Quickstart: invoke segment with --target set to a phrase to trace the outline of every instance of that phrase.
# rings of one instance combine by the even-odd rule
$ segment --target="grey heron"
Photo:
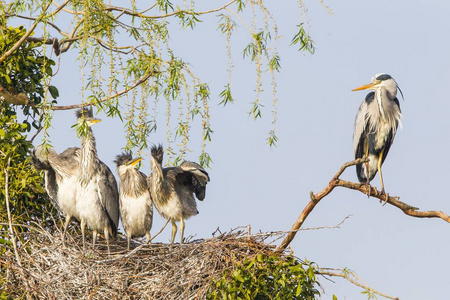
[[[115,178],[111,171],[106,165],[101,163],[97,155],[96,145],[94,136],[90,126],[101,121],[93,117],[92,109],[83,109],[77,111],[77,115],[79,127],[81,122],[86,122],[86,133],[81,135],[80,175],[77,185],[76,196],[76,208],[80,216],[83,245],[83,249],[85,249],[85,225],[93,229],[93,245],[95,246],[97,235],[99,230],[103,230],[107,242],[108,252],[110,251],[109,244],[109,235],[115,236],[117,232],[119,217],[118,189]]]
[[[380,180],[382,193],[385,193],[381,167],[386,158],[394,139],[399,124],[401,124],[401,114],[400,105],[397,96],[397,89],[402,93],[396,82],[389,74],[379,73],[372,78],[372,82],[352,90],[354,91],[364,90],[368,89],[372,90],[361,104],[355,120],[353,140],[353,147],[355,159],[369,157],[369,162],[362,164],[356,165],[356,171],[359,182],[368,184],[375,176],[378,170]]]
[[[145,235],[148,242],[150,242],[150,230],[152,226],[153,216],[153,206],[145,175],[134,167],[142,159],[141,157],[133,159],[130,151],[117,155],[115,162],[117,165],[117,172],[119,176],[119,195],[120,213],[123,227],[127,236],[127,248],[129,251],[131,237],[141,237]]]
[[[162,217],[171,221],[172,227],[171,244],[173,244],[177,229],[176,221],[180,221],[180,243],[183,243],[185,220],[190,217],[198,214],[197,205],[194,196],[199,200],[205,200],[206,185],[210,180],[208,173],[199,165],[194,162],[184,161],[180,166],[164,168],[162,167],[163,155],[164,154],[162,145],[156,146],[155,144],[151,149],[151,167],[152,173],[147,178],[153,202],[159,213]]]
[[[65,236],[67,229],[72,217],[79,219],[79,215],[76,209],[76,192],[79,175],[80,149],[75,147],[68,148],[60,154],[59,154],[52,148],[45,149],[39,145],[32,153],[32,160],[36,169],[44,170],[45,174],[45,187],[49,196],[59,209],[66,217],[64,225],[63,238],[63,244],[65,244]]]

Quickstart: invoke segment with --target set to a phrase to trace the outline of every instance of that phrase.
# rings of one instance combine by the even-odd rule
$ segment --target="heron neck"
[[[163,183],[164,181],[162,165],[158,162],[152,157],[151,158],[151,163],[152,177],[151,188],[154,192],[156,198],[159,195],[161,195],[161,191],[163,187]],[[162,201],[162,199],[154,199],[157,200]]]
[[[89,128],[86,136],[81,137],[81,178],[92,178],[98,169],[97,167],[99,164],[96,148],[96,143],[91,129]]]
[[[377,102],[380,115],[383,121],[386,121],[386,117],[384,109],[386,107],[386,103],[385,102],[387,98],[386,92],[380,86],[375,92],[375,97]]]
[[[137,169],[126,170],[126,171],[120,175],[120,185],[121,191],[129,196],[137,198],[148,190],[146,180]]]

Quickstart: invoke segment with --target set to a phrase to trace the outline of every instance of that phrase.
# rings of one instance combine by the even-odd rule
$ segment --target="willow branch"
[[[320,269],[315,272],[315,273],[320,275],[338,277],[344,278],[353,284],[366,290],[373,294],[376,294],[385,298],[390,299],[398,300],[400,298],[396,297],[390,296],[380,292],[366,285],[361,283],[357,280],[352,277],[358,278],[358,276],[352,272],[351,272],[344,270],[334,270],[339,272],[340,273],[329,271],[329,269]],[[333,270],[335,269],[330,269]]]
[[[359,191],[374,198],[376,198],[400,209],[407,215],[420,218],[439,218],[450,223],[450,216],[441,211],[421,211],[416,207],[410,205],[398,200],[400,197],[393,197],[386,194],[367,184],[350,182],[340,179],[339,176],[350,166],[361,164],[369,161],[369,158],[361,158],[345,163],[333,177],[327,186],[321,191],[316,194],[312,192],[310,194],[310,201],[303,210],[292,227],[289,233],[275,251],[281,253],[287,248],[306,219],[318,203],[325,197],[333,191],[335,187],[343,187]]]
[[[123,7],[112,6],[106,7],[105,11],[117,11],[121,13],[121,15],[123,14],[142,18],[155,19],[160,19],[169,17],[182,13],[189,14],[194,13],[192,14],[199,15],[210,14],[216,12],[221,11],[225,9],[229,6],[236,2],[236,0],[232,0],[220,7],[214,9],[198,12],[194,12],[186,10],[178,10],[171,13],[163,14],[165,15],[153,16],[148,16],[143,14],[143,12],[150,10],[148,9],[147,9],[142,12],[134,12],[130,10]]]
[[[7,17],[16,17],[22,19],[33,21],[35,21],[39,19],[35,17],[26,16],[15,14],[7,14]],[[64,36],[68,37],[69,35],[65,32],[60,29],[57,25],[52,22],[48,21],[46,21],[46,24],[50,25],[52,27],[59,33]],[[28,37],[27,40],[30,40],[31,37]]]
[[[153,74],[154,73],[150,72],[139,79],[136,83],[131,86],[124,89],[124,90],[117,93],[111,96],[100,99],[98,102],[105,102],[122,95],[127,93],[141,84],[150,78]],[[64,106],[54,106],[50,109],[57,110],[66,110],[82,108],[88,106],[94,105],[94,103],[81,103],[79,104],[70,105]]]

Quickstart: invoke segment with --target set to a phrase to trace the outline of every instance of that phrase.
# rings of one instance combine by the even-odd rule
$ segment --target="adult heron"
[[[150,240],[150,230],[152,226],[153,214],[153,206],[145,175],[136,169],[135,165],[143,159],[141,157],[133,159],[130,151],[117,155],[115,162],[117,166],[117,172],[119,176],[119,195],[120,213],[123,227],[127,236],[127,248],[129,251],[130,245],[130,239],[133,237],[141,237],[145,235],[148,243]]]
[[[396,96],[398,91],[403,95],[395,80],[389,74],[379,73],[372,78],[372,83],[353,89],[353,91],[365,90],[368,89],[372,90],[361,104],[355,120],[353,141],[353,147],[355,159],[369,157],[369,162],[362,164],[356,165],[356,171],[359,182],[369,184],[378,171],[380,178],[382,193],[385,193],[381,167],[387,155],[392,144],[399,124],[401,124],[401,112],[399,102]]]
[[[85,248],[85,225],[93,229],[93,246],[95,247],[98,231],[103,230],[107,242],[108,252],[110,252],[109,243],[109,235],[115,236],[117,232],[119,217],[118,190],[115,178],[111,171],[106,165],[101,163],[97,155],[95,139],[91,127],[102,120],[93,117],[92,109],[83,108],[77,111],[78,125],[83,126],[82,122],[86,122],[85,127],[86,131],[81,136],[80,174],[77,186],[76,197],[76,207],[80,216],[83,245],[83,251]]]
[[[151,149],[151,167],[152,173],[147,178],[153,202],[158,211],[162,217],[171,221],[172,227],[171,244],[173,244],[177,230],[176,222],[180,221],[180,243],[183,243],[185,224],[185,220],[190,217],[198,214],[197,205],[194,196],[199,200],[204,200],[206,191],[206,185],[210,180],[208,173],[199,165],[194,162],[184,161],[180,166],[165,168],[162,167],[163,156],[164,152],[161,143],[159,146],[153,145]]]
[[[36,169],[44,170],[45,176],[45,187],[48,194],[52,201],[66,217],[64,225],[63,238],[63,246],[65,243],[65,235],[69,224],[72,218],[79,219],[79,215],[76,209],[76,195],[77,183],[79,178],[80,148],[72,147],[67,149],[60,154],[59,154],[52,148],[45,149],[41,146],[39,146],[32,152],[32,162]]]

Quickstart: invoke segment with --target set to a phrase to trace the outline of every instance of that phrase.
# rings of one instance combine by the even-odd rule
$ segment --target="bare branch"
[[[390,299],[398,300],[400,298],[396,297],[390,296],[380,292],[364,284],[360,283],[360,278],[353,272],[347,270],[331,269],[320,269],[315,272],[315,273],[320,275],[338,277],[344,278],[353,284],[366,290],[374,294]],[[337,272],[331,272],[333,271],[339,271]]]
[[[20,256],[19,256],[15,234],[12,223],[12,219],[11,212],[9,204],[9,174],[11,159],[11,157],[8,157],[7,163],[6,167],[4,171],[5,175],[5,199],[7,211],[8,221],[9,225],[9,229],[11,237],[11,241],[13,245],[15,256],[17,260],[18,265],[22,267]]]
[[[52,27],[59,33],[64,36],[69,37],[69,35],[63,31],[55,24],[53,22],[47,21],[46,23]],[[16,17],[22,19],[28,20],[35,21],[38,19],[34,17],[25,16],[14,14],[7,14],[7,17]],[[28,37],[27,40],[30,40],[31,37]]]
[[[30,103],[29,99],[25,93],[18,93],[20,94],[13,93],[7,90],[0,86],[0,101],[5,101],[11,104],[16,105],[25,105]]]
[[[293,225],[289,233],[278,247],[276,252],[281,253],[285,250],[294,238],[297,232],[303,224],[306,219],[315,207],[320,201],[323,198],[332,192],[334,188],[339,186],[359,191],[392,205],[398,208],[408,215],[413,217],[424,218],[439,218],[450,223],[450,216],[441,211],[419,211],[417,208],[403,202],[399,201],[399,197],[392,197],[367,184],[355,183],[339,179],[339,176],[350,166],[368,162],[369,158],[361,158],[345,163],[334,176],[326,187],[315,195],[311,190],[310,195],[311,200],[306,206]]]
[[[127,93],[131,90],[135,88],[150,78],[153,74],[154,73],[150,72],[142,77],[133,85],[124,89],[124,90],[113,95],[102,99],[98,100],[98,102],[104,102],[120,96]],[[50,109],[57,110],[65,110],[76,109],[84,107],[93,105],[95,103],[80,103],[82,104],[78,104],[63,106],[54,106]]]
[[[199,12],[194,12],[186,10],[178,10],[164,15],[154,16],[150,16],[144,15],[144,12],[148,11],[150,9],[146,9],[142,12],[134,12],[124,7],[110,6],[105,9],[107,11],[116,11],[121,12],[119,16],[124,14],[126,15],[143,18],[154,19],[161,19],[173,16],[182,13],[189,14],[194,13],[195,15],[199,15],[208,14],[224,10],[225,9],[232,4],[236,2],[236,0],[233,0],[218,8],[213,9]]]

